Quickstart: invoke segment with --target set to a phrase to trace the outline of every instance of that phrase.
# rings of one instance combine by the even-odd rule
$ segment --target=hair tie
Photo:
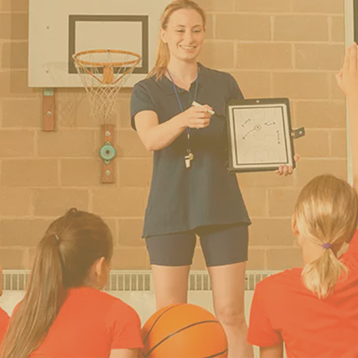
[[[327,249],[332,249],[332,245],[329,243],[324,243],[322,246],[322,248]]]
[[[60,240],[58,235],[56,234],[54,235],[56,240],[58,244],[60,244]]]

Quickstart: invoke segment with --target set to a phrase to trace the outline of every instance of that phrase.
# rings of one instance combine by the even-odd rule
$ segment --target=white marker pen
[[[204,106],[194,101],[192,103],[193,106],[200,107],[204,107]],[[212,114],[210,115],[215,115],[215,112],[212,110],[208,109],[208,113]]]

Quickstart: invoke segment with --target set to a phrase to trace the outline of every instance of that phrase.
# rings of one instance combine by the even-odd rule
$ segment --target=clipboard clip
[[[303,127],[291,131],[291,137],[294,139],[298,139],[304,136],[305,136],[305,128]]]

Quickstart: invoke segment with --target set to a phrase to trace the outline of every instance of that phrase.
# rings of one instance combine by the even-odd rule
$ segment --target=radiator
[[[155,300],[151,270],[135,271],[111,270],[110,277],[108,283],[104,290],[108,293],[121,299],[135,309],[139,315],[143,324],[155,311]],[[10,315],[17,303],[22,299],[28,278],[29,271],[25,270],[4,270],[2,277],[3,294],[0,300],[0,306]],[[198,305],[214,313],[213,308],[211,286],[209,276],[207,271],[191,271],[189,278],[188,291],[188,302]],[[249,320],[249,313],[254,290],[257,283],[263,279],[280,271],[249,271],[246,272],[245,283],[245,311],[246,319]],[[255,357],[258,357],[258,351],[255,347]]]

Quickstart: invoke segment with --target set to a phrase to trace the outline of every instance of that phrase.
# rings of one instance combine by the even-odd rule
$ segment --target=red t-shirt
[[[119,299],[108,294],[92,288],[86,287],[69,289],[68,295],[64,303],[61,307],[58,315],[45,340],[39,348],[30,355],[30,358],[40,357],[63,358],[108,358],[112,349],[141,349],[143,346],[141,338],[141,325],[139,317],[135,310]]]
[[[6,312],[2,309],[0,307],[0,345],[4,337],[7,330],[10,318]]]
[[[325,299],[321,300],[304,286],[301,280],[302,269],[292,269],[269,277],[260,282],[256,287],[251,309],[249,329],[247,341],[251,344],[263,347],[268,347],[276,345],[284,341],[286,349],[287,357],[312,358],[349,358],[358,357],[358,230],[354,236],[346,253],[341,257],[341,261],[349,268],[348,278],[336,285],[333,293]]]

